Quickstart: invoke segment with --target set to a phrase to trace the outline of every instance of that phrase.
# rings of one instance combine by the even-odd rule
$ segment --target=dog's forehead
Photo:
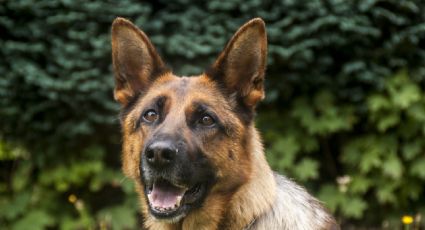
[[[178,95],[183,96],[184,96],[196,85],[201,85],[198,81],[198,77],[190,77],[184,76],[180,77],[176,76],[169,81],[164,84],[164,86],[168,88]]]
[[[198,99],[207,99],[211,100],[215,96],[220,96],[216,86],[214,82],[204,75],[194,76],[182,76],[170,75],[172,76],[167,76],[159,80],[153,87],[155,91],[160,94],[168,94],[178,100],[183,101]]]

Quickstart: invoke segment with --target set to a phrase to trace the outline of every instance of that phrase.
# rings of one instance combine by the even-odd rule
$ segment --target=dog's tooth
[[[181,201],[182,197],[183,196],[177,196],[176,200],[176,204],[179,205]]]

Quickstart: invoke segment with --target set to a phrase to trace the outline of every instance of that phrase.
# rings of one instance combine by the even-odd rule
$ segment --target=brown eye
[[[152,110],[149,110],[145,112],[143,116],[144,121],[149,122],[147,123],[151,123],[157,120],[158,119],[158,115],[156,111]]]
[[[209,115],[205,115],[200,119],[199,123],[204,126],[210,126],[214,124],[215,122],[213,118]]]

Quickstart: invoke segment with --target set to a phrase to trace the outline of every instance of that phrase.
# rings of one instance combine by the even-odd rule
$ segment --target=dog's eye
[[[199,121],[200,124],[204,126],[210,126],[214,124],[215,122],[215,120],[209,115],[204,115]]]
[[[145,112],[143,116],[144,121],[149,122],[147,123],[151,123],[157,120],[158,118],[158,113],[154,110],[149,110]]]

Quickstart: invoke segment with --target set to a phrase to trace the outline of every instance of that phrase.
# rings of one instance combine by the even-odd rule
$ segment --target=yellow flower
[[[77,199],[76,195],[72,194],[70,195],[69,195],[68,200],[70,203],[74,203],[78,200]]]
[[[406,215],[402,217],[402,220],[403,224],[408,225],[413,223],[413,217],[408,215]]]

